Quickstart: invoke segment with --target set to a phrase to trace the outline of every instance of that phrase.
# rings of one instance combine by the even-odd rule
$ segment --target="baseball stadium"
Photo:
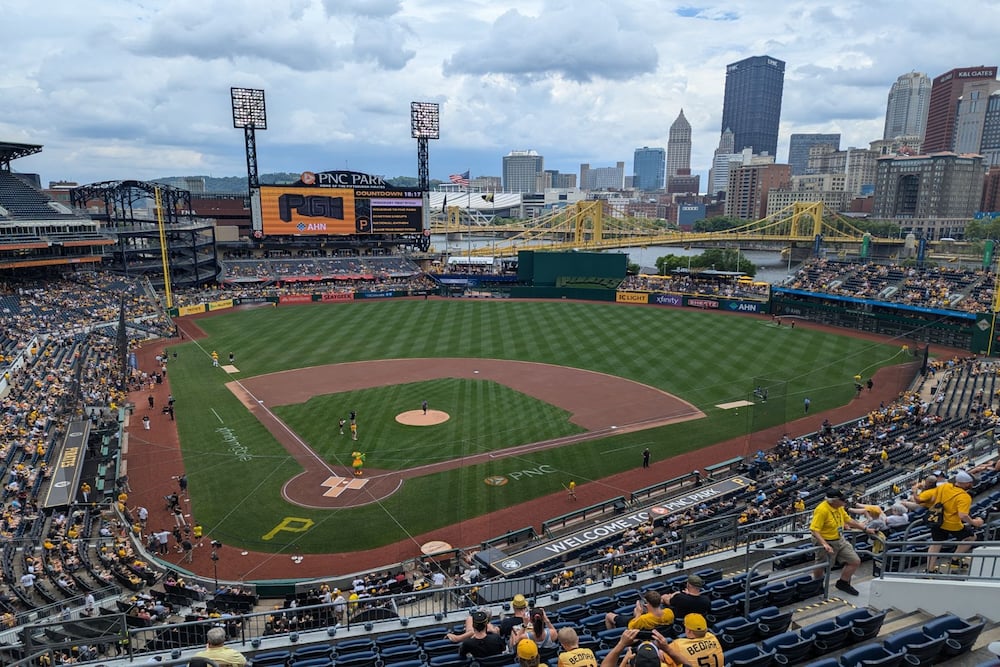
[[[577,235],[569,251],[534,245],[481,261],[433,248],[430,218],[463,216],[427,187],[402,188],[358,172],[304,171],[296,184],[260,185],[251,167],[249,196],[209,200],[167,184],[120,180],[74,187],[64,203],[10,167],[42,146],[0,143],[0,235],[4,497],[0,656],[4,665],[191,663],[207,647],[216,664],[305,667],[356,666],[523,665],[510,631],[530,607],[601,660],[616,650],[638,601],[681,593],[701,600],[708,630],[721,642],[727,666],[977,664],[1000,635],[997,555],[1000,551],[1000,470],[995,433],[1000,374],[994,355],[997,281],[987,256],[973,269],[943,267],[922,256],[904,263],[869,237],[859,254],[809,255],[816,239],[789,248],[799,267],[780,285],[757,281],[740,272],[711,271],[653,275],[630,270],[627,254],[586,245],[616,223],[584,206],[561,218]],[[970,498],[953,533],[930,522],[938,482]],[[842,560],[827,556],[815,516],[829,506],[845,507]],[[506,649],[489,657],[462,653],[483,615],[503,637]],[[685,635],[685,622],[673,613],[655,628],[665,641]],[[560,647],[544,646],[534,663],[559,664]],[[793,241],[800,221],[789,219],[783,233]]]

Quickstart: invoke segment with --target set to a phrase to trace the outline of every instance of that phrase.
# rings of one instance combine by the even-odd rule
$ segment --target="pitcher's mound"
[[[404,425],[423,426],[428,426],[442,423],[450,419],[450,415],[445,412],[437,410],[428,410],[426,415],[422,409],[409,411],[398,414],[395,418],[396,421]]]

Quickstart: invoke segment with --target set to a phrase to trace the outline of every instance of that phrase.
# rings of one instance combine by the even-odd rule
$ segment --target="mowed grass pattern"
[[[171,388],[177,398],[177,420],[196,516],[211,534],[228,543],[260,550],[316,552],[354,551],[396,542],[531,498],[559,491],[570,478],[581,484],[638,466],[642,449],[649,446],[655,461],[745,434],[750,421],[714,405],[748,398],[756,376],[788,381],[788,419],[800,417],[802,397],[809,395],[815,412],[848,402],[853,394],[853,375],[870,376],[879,366],[907,361],[899,347],[803,329],[778,328],[765,319],[669,309],[572,302],[410,300],[263,308],[222,313],[198,322],[210,338],[181,345],[170,365]],[[311,510],[287,504],[280,496],[281,485],[301,468],[223,385],[234,378],[212,367],[208,355],[214,349],[224,358],[235,352],[239,379],[286,369],[360,360],[417,357],[472,357],[544,362],[608,373],[655,386],[696,404],[708,418],[475,465],[407,480],[400,492],[379,503],[349,510]],[[551,407],[486,382],[444,380],[326,397],[279,409],[328,461],[348,464],[349,447],[337,442],[336,419],[350,409],[359,410],[360,444],[373,468],[403,468],[483,450],[546,439],[568,427],[565,414],[552,418]],[[443,410],[439,401],[455,400],[455,410],[483,424],[429,427],[425,435],[402,436],[367,419],[418,407],[423,396]],[[286,516],[314,521],[311,530],[263,538]],[[504,487],[485,486],[484,478],[504,474],[512,481]],[[513,414],[493,415],[490,401],[502,401]],[[523,526],[497,525],[497,534]],[[633,490],[608,488],[609,497]],[[378,427],[386,429],[384,440],[376,438]],[[518,475],[527,470],[546,474]]]
[[[338,473],[350,473],[351,451],[356,449],[366,454],[368,468],[398,470],[500,450],[504,448],[586,431],[568,421],[571,415],[565,411],[494,382],[457,379],[442,379],[353,391],[315,397],[303,404],[276,407],[273,411],[331,465],[342,468]],[[394,419],[400,412],[419,409],[422,400],[450,415],[449,421],[433,426],[402,425]],[[347,417],[351,409],[358,409],[359,441],[351,440],[349,427],[341,437],[335,425],[339,417]]]

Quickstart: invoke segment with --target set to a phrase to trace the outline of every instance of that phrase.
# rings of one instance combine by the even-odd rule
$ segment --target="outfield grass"
[[[799,328],[776,327],[764,320],[698,312],[604,304],[505,301],[423,300],[283,307],[224,313],[198,322],[210,338],[181,345],[170,365],[171,388],[177,399],[177,421],[196,516],[210,534],[232,545],[261,550],[315,552],[353,551],[391,543],[556,490],[569,478],[581,483],[638,466],[642,449],[649,446],[655,461],[745,434],[751,425],[758,428],[801,416],[802,399],[808,395],[816,412],[846,403],[853,395],[853,375],[871,376],[880,366],[906,361],[899,347]],[[407,480],[401,491],[381,503],[351,510],[309,510],[285,503],[279,495],[282,484],[302,469],[223,385],[232,377],[212,367],[208,355],[214,349],[224,359],[233,351],[243,378],[285,369],[359,360],[413,357],[481,357],[552,363],[617,375],[660,388],[695,404],[707,418],[486,463]],[[378,468],[403,468],[430,460],[550,438],[575,428],[560,410],[486,381],[434,380],[415,387],[372,389],[316,398],[304,404],[276,410],[329,461],[344,463],[335,424],[345,405],[364,405],[365,451],[382,450]],[[768,415],[754,422],[714,405],[748,398],[757,377],[787,381],[787,410],[769,404]],[[433,406],[464,417],[450,424],[401,434],[390,418],[403,409],[415,409],[413,395],[427,396]],[[311,530],[263,539],[284,516],[315,521]],[[495,488],[486,486],[483,478],[526,470],[544,471]],[[490,414],[495,404],[526,413],[516,424]],[[370,417],[377,413],[384,432],[375,434]],[[497,535],[524,525],[497,525]],[[608,496],[631,491],[608,489]]]

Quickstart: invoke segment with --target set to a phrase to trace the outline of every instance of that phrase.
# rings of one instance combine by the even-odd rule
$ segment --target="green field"
[[[359,550],[392,543],[557,490],[568,478],[583,483],[636,467],[643,447],[650,447],[654,461],[745,434],[751,429],[784,422],[786,412],[773,400],[766,414],[748,420],[746,411],[720,410],[714,405],[748,398],[760,377],[787,382],[787,418],[800,417],[803,397],[810,396],[815,413],[850,401],[854,375],[871,376],[880,366],[908,361],[896,346],[774,325],[763,319],[688,311],[603,304],[505,301],[423,300],[266,308],[220,314],[197,322],[210,337],[178,346],[170,367],[171,388],[177,399],[179,433],[196,516],[209,534],[229,544],[255,550],[318,553]],[[407,480],[399,492],[379,503],[351,510],[308,510],[282,501],[280,487],[302,469],[223,385],[234,377],[212,367],[208,355],[214,349],[224,358],[234,351],[242,378],[286,369],[360,360],[414,357],[473,357],[545,362],[608,373],[658,387],[695,404],[707,418],[479,464]],[[401,469],[577,432],[563,411],[489,381],[439,380],[318,397],[304,403],[274,409],[327,462],[348,465],[350,439],[336,433],[336,419],[354,406],[364,405],[363,446],[372,467]],[[396,413],[417,407],[422,397],[454,416],[449,422],[432,428],[399,427],[391,420]],[[314,521],[309,530],[263,538],[286,516]],[[485,486],[484,478],[527,470],[544,471],[501,486]],[[496,535],[532,522],[496,526]],[[608,488],[609,497],[633,490]]]

